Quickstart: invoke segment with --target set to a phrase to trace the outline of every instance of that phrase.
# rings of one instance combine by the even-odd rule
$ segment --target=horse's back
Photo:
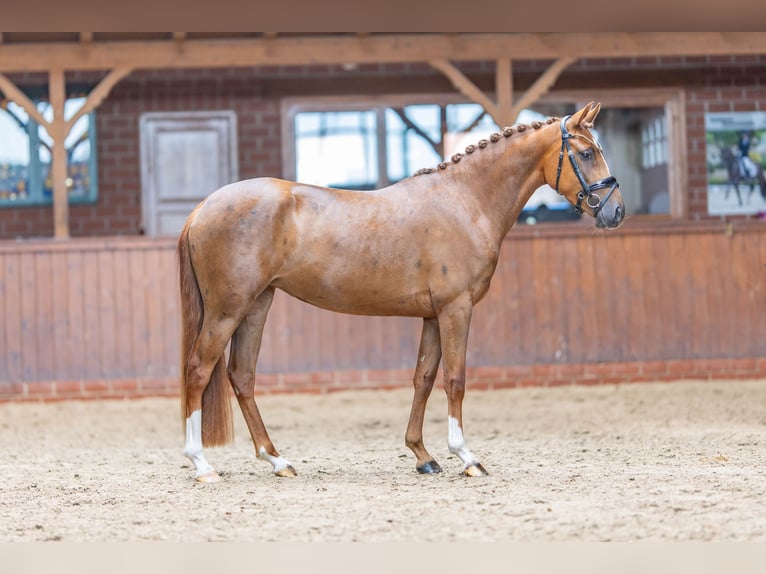
[[[497,258],[479,249],[459,211],[411,186],[401,185],[370,192],[348,191],[301,184],[273,178],[258,178],[228,185],[211,194],[195,215],[190,227],[195,270],[202,266],[202,279],[234,291],[252,294],[270,285],[314,305],[331,310],[353,314],[432,316],[434,298],[449,300],[465,288],[475,292],[477,300],[485,291]]]

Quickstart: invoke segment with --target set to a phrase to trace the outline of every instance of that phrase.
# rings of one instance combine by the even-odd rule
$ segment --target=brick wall
[[[141,233],[139,121],[140,113],[154,111],[233,109],[238,117],[240,178],[282,175],[280,99],[286,95],[362,93],[389,93],[393,90],[454,92],[445,78],[425,63],[420,64],[370,64],[348,71],[339,66],[304,66],[142,71],[134,73],[119,84],[97,110],[99,196],[96,205],[72,206],[69,214],[72,236],[133,235]],[[688,158],[688,192],[691,219],[707,219],[704,114],[717,111],[746,111],[766,109],[766,57],[744,56],[583,59],[561,76],[557,86],[597,89],[677,83],[686,89]],[[0,210],[0,239],[53,235],[52,210],[50,206]],[[494,67],[492,62],[463,62],[462,69],[483,89],[492,90]],[[546,61],[514,61],[514,73],[521,76],[515,85],[520,89],[550,64]],[[22,86],[44,85],[46,77],[40,74],[19,74],[10,78]],[[72,72],[66,77],[69,84],[95,83],[101,74]],[[616,72],[623,84],[614,84]]]
[[[766,359],[719,359],[573,364],[542,364],[468,368],[466,374],[466,387],[468,391],[531,387],[548,387],[574,385],[628,384],[646,382],[669,382],[683,380],[702,380],[763,379],[766,368]],[[0,386],[0,403],[10,401],[55,401],[77,399],[131,399],[162,396],[174,397],[179,395],[179,380],[175,377],[146,379],[132,378],[128,379],[27,382]],[[255,394],[307,393],[320,394],[350,390],[382,390],[412,387],[413,369],[368,370],[334,370],[318,372],[259,374]],[[441,373],[435,387],[441,389]]]
[[[97,204],[72,206],[70,210],[70,231],[72,236],[131,235],[141,234],[141,184],[139,118],[143,112],[186,110],[234,110],[237,115],[238,127],[240,178],[281,174],[279,100],[260,96],[258,86],[244,78],[231,77],[227,74],[215,76],[204,70],[187,75],[178,70],[170,70],[165,73],[143,73],[122,82],[96,111],[99,191]],[[51,207],[30,207],[12,210],[0,209],[0,238],[23,236],[51,236],[53,228]],[[76,82],[87,78],[77,77],[72,80]]]

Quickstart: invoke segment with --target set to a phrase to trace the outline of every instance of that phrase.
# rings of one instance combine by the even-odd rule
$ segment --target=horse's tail
[[[187,404],[189,363],[192,351],[201,330],[204,313],[203,303],[197,279],[191,261],[188,237],[190,223],[193,219],[194,211],[185,224],[178,241],[179,278],[180,282],[180,300],[182,323],[181,346],[181,411],[183,424],[190,415]],[[214,446],[226,444],[233,440],[233,429],[228,379],[223,354],[215,365],[209,383],[203,392],[202,401],[202,438],[204,446]]]

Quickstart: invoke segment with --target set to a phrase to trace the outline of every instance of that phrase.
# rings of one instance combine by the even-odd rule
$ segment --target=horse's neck
[[[558,126],[554,124],[535,129],[529,128],[524,133],[516,133],[495,143],[490,143],[485,149],[474,152],[487,155],[480,158],[470,158],[482,161],[466,161],[461,163],[465,184],[470,188],[471,196],[477,198],[476,207],[492,224],[493,234],[500,243],[517,219],[523,208],[535,190],[545,183],[543,171],[543,156],[550,147],[558,133]]]

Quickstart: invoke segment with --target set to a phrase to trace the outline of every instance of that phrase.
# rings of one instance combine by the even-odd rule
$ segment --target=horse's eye
[[[579,154],[583,160],[592,160],[593,158],[593,151],[590,149],[582,151]]]

